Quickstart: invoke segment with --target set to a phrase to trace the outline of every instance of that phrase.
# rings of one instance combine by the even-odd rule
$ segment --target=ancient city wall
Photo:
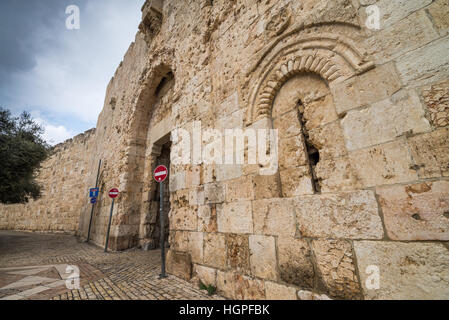
[[[88,160],[91,155],[91,148],[95,135],[95,128],[54,147],[48,159],[42,163],[37,175],[37,180],[42,188],[42,197],[35,201],[31,199],[27,204],[19,205],[0,205],[0,229],[48,232],[56,232],[75,233],[78,229],[79,219],[89,200],[86,192],[87,188],[86,182],[89,175]]]
[[[214,285],[225,296],[237,299],[354,299],[449,298],[449,54],[448,0],[378,0],[232,1],[226,0],[156,1],[146,1],[139,31],[109,85],[87,165],[90,169],[85,188],[94,184],[98,160],[103,161],[100,177],[101,194],[93,216],[92,241],[104,245],[111,200],[106,195],[107,190],[116,186],[120,191],[113,214],[110,247],[118,251],[136,246],[153,247],[158,245],[157,190],[150,173],[163,157],[171,131],[182,128],[190,132],[200,122],[202,129],[277,129],[279,134],[278,169],[269,175],[262,174],[260,165],[210,165],[206,164],[170,165],[168,229],[169,237],[168,271],[189,280]],[[379,30],[366,28],[367,6],[378,5],[382,18]],[[81,208],[78,232],[84,238],[87,234],[90,211]],[[172,140],[171,155],[177,154],[179,145]]]

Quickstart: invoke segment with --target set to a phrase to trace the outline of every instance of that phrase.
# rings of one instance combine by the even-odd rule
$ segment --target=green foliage
[[[207,285],[207,287],[200,279],[199,284],[200,291],[201,290],[205,290],[207,291],[209,296],[211,296],[215,294],[217,289],[215,286],[211,285]]]
[[[47,156],[49,147],[41,137],[43,132],[43,128],[33,121],[29,113],[24,112],[18,117],[12,117],[10,111],[0,108],[0,203],[26,203],[31,196],[34,200],[39,197],[41,193],[40,188],[34,178],[34,173],[41,163]]]

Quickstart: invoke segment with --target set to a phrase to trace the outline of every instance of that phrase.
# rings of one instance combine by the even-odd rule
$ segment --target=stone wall
[[[103,110],[100,114],[88,164],[90,175],[86,178],[88,186],[95,183],[95,166],[101,158],[103,162],[100,178],[101,194],[93,216],[92,241],[104,245],[110,203],[106,191],[117,186],[121,192],[114,209],[110,241],[111,249],[122,250],[152,241],[157,212],[154,183],[151,174],[172,130],[181,128],[191,132],[199,120],[203,129],[279,129],[279,170],[269,175],[262,174],[259,165],[208,165],[204,164],[170,165],[169,190],[170,194],[168,271],[191,281],[215,285],[222,294],[233,299],[449,299],[449,273],[449,130],[448,125],[449,39],[448,0],[307,0],[259,1],[199,0],[181,1],[146,1],[139,31],[108,87]],[[382,15],[380,31],[366,28],[367,6],[376,4]],[[81,214],[78,232],[84,238],[87,234],[90,210],[78,210]],[[174,142],[170,150],[175,155],[178,146]]]
[[[87,209],[89,201],[87,179],[90,175],[88,163],[92,153],[92,145],[95,138],[95,129],[90,130],[54,147],[48,159],[43,162],[37,173],[37,180],[42,188],[42,197],[35,201],[31,199],[28,203],[21,205],[0,205],[0,229],[48,232],[76,233],[82,211]]]

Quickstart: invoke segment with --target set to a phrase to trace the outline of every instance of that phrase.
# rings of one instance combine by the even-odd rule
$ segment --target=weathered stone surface
[[[307,237],[325,237],[355,239],[380,239],[384,236],[380,218],[378,214],[378,206],[373,192],[369,191],[357,191],[337,194],[328,194],[298,197],[294,199],[294,204],[299,231],[302,236]]]
[[[379,197],[379,201],[384,216],[385,226],[389,237],[394,240],[449,240],[449,181],[430,181],[417,184],[379,188],[376,191]]]
[[[170,215],[170,221],[171,229],[176,230],[184,230],[195,231],[198,229],[197,218],[197,209],[190,207],[185,207],[177,209],[171,210]]]
[[[317,300],[321,301],[328,300],[333,300],[324,294],[317,294],[310,291],[304,290],[299,290],[297,294],[299,300],[307,300],[305,301],[312,300]]]
[[[304,240],[296,239],[292,237],[279,237],[277,242],[278,248],[278,261],[280,277],[281,280],[287,283],[293,284],[305,289],[314,287],[314,281],[315,273],[312,261],[312,253],[308,243]]]
[[[191,279],[192,273],[192,263],[191,258],[189,253],[185,253],[179,252],[172,250],[167,251],[167,272],[188,281]]]
[[[435,243],[412,243],[360,241],[361,242],[354,242],[354,247],[364,293],[366,299],[449,299],[449,271],[447,267],[449,260],[449,251],[443,244]],[[379,269],[380,278],[379,289],[368,289],[367,284],[372,288],[371,284],[376,284],[369,277],[374,275],[370,269],[366,270],[370,266],[375,266]]]
[[[210,266],[222,269],[226,268],[227,261],[227,257],[226,255],[227,251],[226,247],[225,236],[221,234],[209,233],[204,234],[204,263]]]
[[[279,160],[279,165],[281,169],[284,169],[292,167],[302,166],[307,164],[307,155],[304,146],[304,142],[302,136],[299,135],[294,137],[282,139],[279,142],[279,154],[282,155]]]
[[[284,197],[292,197],[300,195],[310,194],[314,194],[312,183],[312,178],[310,172],[309,166],[303,166],[301,167],[291,168],[280,171],[280,177],[282,185],[282,192]]]
[[[296,227],[295,214],[293,206],[293,202],[289,199],[271,199],[267,200],[253,201],[254,233],[263,235],[284,236],[294,237],[296,233]]]
[[[170,243],[173,243],[172,248],[177,251],[185,252],[189,252],[191,256],[191,260],[196,263],[203,263],[203,233],[199,232],[176,231],[171,233],[172,235],[174,232],[173,240],[175,240]]]
[[[194,271],[195,277],[197,277],[201,282],[207,286],[209,285],[216,286],[217,280],[217,270],[212,268],[207,267],[195,264],[194,267]]]
[[[265,282],[266,298],[268,300],[297,300],[296,291],[296,289],[294,288],[268,281]]]
[[[251,273],[255,276],[265,279],[272,280],[277,280],[277,269],[276,256],[275,241],[274,237],[270,237],[257,235],[253,235],[249,237],[250,259]]]
[[[385,64],[357,77],[352,78],[340,83],[336,83],[330,87],[334,97],[336,110],[340,114],[352,109],[368,104],[383,100],[399,90],[402,87],[399,79],[392,64]]]
[[[438,38],[438,33],[434,30],[432,22],[424,10],[420,10],[413,13],[404,19],[389,27],[381,27],[380,31],[374,33],[371,37],[367,39],[366,44],[369,54],[375,57],[379,63],[390,61],[404,53],[420,47]],[[413,38],[413,42],[409,40]],[[402,8],[398,10],[403,10]]]
[[[449,81],[445,81],[423,88],[422,94],[425,105],[429,114],[428,116],[430,121],[433,126],[438,127],[444,127],[449,125]]]
[[[334,122],[324,126],[310,130],[309,133],[310,141],[314,147],[318,149],[320,154],[320,161],[338,158],[346,155],[347,153],[345,146],[345,142],[342,129],[339,122]]]
[[[409,139],[409,143],[414,162],[418,168],[418,173],[421,178],[445,177],[449,177],[449,152],[447,152],[449,145],[449,129],[442,129],[426,134],[414,137]]]
[[[336,240],[313,240],[312,245],[317,265],[322,280],[328,291],[328,295],[333,298],[346,299],[359,299],[363,297],[356,273],[356,268],[354,264],[354,258],[352,252],[352,247],[350,243],[346,241]]]
[[[382,13],[381,26],[382,29],[392,25],[400,21],[412,13],[428,5],[433,1],[429,0],[409,0],[404,2],[400,1],[395,1],[381,0],[377,1],[365,0],[361,0],[360,3],[364,6],[371,5],[375,3],[379,8],[380,12]]]
[[[246,273],[250,273],[250,258],[249,241],[248,236],[242,235],[230,234],[226,234],[227,250],[227,263],[230,268]]]
[[[347,156],[335,159],[321,160],[317,165],[315,169],[316,175],[318,178],[318,183],[323,193],[345,191],[356,190],[360,185],[354,168],[351,164],[350,160]]]
[[[449,58],[447,54],[449,50],[449,41],[445,38],[439,39],[400,57],[396,65],[402,81],[406,84],[413,87],[418,87],[440,81],[446,79],[449,71]]]
[[[428,11],[432,17],[432,19],[436,27],[440,33],[440,35],[444,35],[448,33],[449,29],[449,21],[448,17],[449,13],[449,1],[447,0],[438,0],[436,1],[435,1],[429,6]]]
[[[216,205],[210,204],[211,205],[207,205],[198,207],[198,231],[203,232],[217,232],[218,229],[217,224],[217,214]]]
[[[408,146],[404,141],[399,140],[394,142],[355,151],[349,153],[349,157],[355,169],[361,184],[365,187],[370,187],[378,185],[382,185],[399,183],[416,180],[418,176],[413,164]]]
[[[225,296],[235,300],[262,300],[266,298],[265,291],[265,287],[264,282],[232,271],[228,272],[218,271],[217,274],[217,287],[220,293],[221,291]]]
[[[217,223],[219,232],[230,233],[245,234],[249,234],[253,232],[252,210],[251,201],[240,201],[235,203],[224,204],[217,207]]]
[[[254,188],[252,178],[246,176],[241,178],[232,180],[225,182],[225,194],[226,202],[231,202],[243,200],[254,200]]]
[[[205,197],[205,201],[207,204],[214,203],[221,203],[225,201],[224,189],[222,185],[217,183],[209,183],[211,184],[206,184],[204,187]]]
[[[406,133],[414,134],[425,132],[430,130],[430,126],[424,115],[424,111],[418,96],[413,90],[396,95],[394,99],[387,99],[374,104],[370,107],[360,110],[349,111],[343,120],[341,121],[348,150],[354,150],[371,146],[391,141]]]
[[[278,175],[258,175],[253,178],[254,188],[254,194],[256,200],[263,199],[277,198],[281,196],[280,191],[280,183]]]

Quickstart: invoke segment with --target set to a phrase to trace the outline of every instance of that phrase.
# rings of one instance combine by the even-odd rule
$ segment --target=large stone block
[[[309,131],[310,142],[313,146],[319,150],[320,161],[325,160],[337,158],[347,155],[343,133],[342,129],[339,122],[337,121],[315,129]]]
[[[321,277],[329,296],[333,298],[346,299],[359,299],[363,297],[356,273],[356,269],[352,252],[352,247],[349,242],[340,240],[313,240],[312,245],[317,265]]]
[[[275,241],[274,237],[270,237],[257,235],[249,236],[250,259],[251,273],[255,276],[265,279],[272,280],[277,280],[277,265],[276,254]]]
[[[437,130],[431,133],[418,136],[409,139],[409,143],[412,155],[415,163],[418,168],[418,171],[420,178],[449,177],[449,129],[448,128]]]
[[[403,83],[411,87],[418,87],[436,82],[441,81],[446,79],[449,71],[449,55],[446,54],[449,50],[449,37],[447,36],[408,53],[398,58],[397,67]]]
[[[447,34],[449,31],[449,18],[448,20],[449,12],[449,1],[447,0],[436,0],[429,6],[428,11],[432,17],[432,19],[435,25],[439,32],[442,36]]]
[[[231,271],[227,272],[219,271],[217,273],[217,289],[221,292],[227,297],[231,299],[238,300],[262,300],[266,298],[265,291],[265,286],[263,281],[259,280]]]
[[[442,82],[435,84],[423,88],[422,93],[423,99],[426,107],[429,114],[429,119],[432,125],[436,127],[444,127],[449,125],[449,80],[447,80]]]
[[[204,233],[204,263],[210,266],[222,269],[226,269],[227,259],[227,255],[226,257],[227,252],[226,247],[225,235],[213,233]]]
[[[290,167],[305,166],[308,162],[307,157],[307,153],[305,147],[305,143],[302,135],[298,135],[293,137],[282,139],[279,142],[279,165],[281,169],[292,168]]]
[[[253,178],[255,199],[265,199],[278,198],[281,196],[280,191],[280,182],[279,175],[258,175]]]
[[[449,270],[447,266],[449,262],[449,250],[441,243],[411,243],[368,241],[353,242],[361,281],[366,299],[397,299],[401,300],[410,299],[449,299]],[[378,288],[375,279],[377,271],[380,276]]]
[[[237,202],[220,205],[217,208],[217,219],[218,231],[224,233],[250,234],[253,233],[252,207],[250,201],[241,201]]]
[[[269,300],[297,300],[296,291],[296,289],[291,287],[269,281],[265,281],[266,299]]]
[[[302,236],[307,237],[322,237],[356,239],[381,239],[383,236],[383,230],[376,200],[373,192],[369,191],[358,191],[335,194],[328,194],[298,197],[294,199],[294,204],[299,231]]]
[[[362,6],[366,6],[374,4],[378,6],[380,11],[382,15],[381,20],[381,29],[384,29],[400,21],[404,18],[408,16],[412,13],[430,4],[433,0],[412,0],[402,1],[380,0],[376,1],[368,0],[361,0],[360,2]]]
[[[312,289],[315,285],[314,281],[315,273],[312,261],[312,253],[308,244],[305,240],[297,239],[290,237],[279,237],[277,245],[278,247],[279,270],[280,278],[283,282],[289,283],[307,289]]]
[[[170,229],[175,230],[182,230],[195,231],[198,229],[197,218],[197,209],[190,207],[184,207],[182,208],[174,209],[170,211]]]
[[[250,259],[249,240],[247,235],[226,234],[227,250],[227,261],[228,267],[244,273],[250,273]]]
[[[388,235],[391,239],[398,240],[449,240],[449,181],[430,181],[411,185],[397,186],[378,188],[377,192],[384,217],[385,225]]]
[[[383,100],[399,90],[402,86],[398,76],[395,72],[394,66],[390,63],[376,68],[356,77],[347,80],[343,82],[337,83],[331,85],[331,90],[334,97],[335,105],[337,112],[341,114],[347,111],[361,106]]]
[[[205,198],[205,203],[210,204],[222,203],[225,199],[224,188],[222,184],[216,183],[209,183],[204,186]]]
[[[284,197],[291,197],[308,194],[313,194],[314,192],[312,182],[312,178],[309,166],[301,166],[303,167],[298,167],[286,169],[280,171],[280,176],[282,187],[282,192]]]
[[[361,184],[365,187],[370,187],[378,185],[382,185],[400,183],[416,180],[418,176],[416,171],[407,145],[404,140],[399,140],[390,143],[350,152],[349,156],[351,163],[354,167]]]
[[[191,254],[179,252],[172,250],[167,251],[167,272],[188,281],[191,279],[192,273],[192,263],[190,255]]]
[[[315,169],[315,170],[319,185],[322,193],[356,190],[360,185],[355,170],[347,156],[335,159],[320,160]]]
[[[233,202],[241,200],[254,200],[254,187],[253,182],[251,177],[247,176],[225,182],[225,194],[226,202]]]
[[[438,34],[434,29],[433,24],[424,10],[420,10],[411,14],[406,18],[402,20],[390,27],[382,28],[377,32],[373,32],[372,36],[366,40],[366,48],[368,49],[368,53],[380,64],[390,61],[404,53],[420,47],[438,38]],[[413,42],[409,40],[413,38]]]
[[[387,99],[374,104],[370,107],[360,110],[349,111],[341,122],[348,150],[354,150],[371,146],[391,141],[407,133],[413,134],[425,132],[430,130],[430,126],[427,120],[424,116],[424,111],[418,96],[413,90],[396,95],[393,99]]]
[[[217,224],[217,214],[216,205],[212,204],[208,204],[210,205],[200,206],[198,208],[198,231],[203,232],[217,232],[218,229]]]
[[[200,265],[195,264],[194,267],[194,273],[195,275],[203,284],[208,285],[216,286],[217,280],[217,270],[212,268],[207,267]]]
[[[253,201],[254,233],[263,235],[284,236],[294,237],[296,233],[296,227],[295,214],[293,206],[293,201],[290,199],[271,199],[267,200]]]

